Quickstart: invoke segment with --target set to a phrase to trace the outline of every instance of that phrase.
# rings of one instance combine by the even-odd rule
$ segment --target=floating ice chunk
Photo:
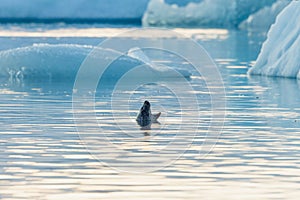
[[[94,46],[70,44],[33,44],[35,45],[2,51],[0,51],[0,77],[6,77],[17,78],[21,75],[25,78],[43,79],[47,78],[56,79],[74,79],[83,61],[88,57],[91,59],[95,67],[103,67],[98,64],[100,60],[110,59],[117,54],[120,55],[119,59],[114,62],[114,70],[110,72],[114,75],[123,71],[118,67],[129,68],[141,64],[141,62],[128,56],[124,56],[120,53],[110,49],[104,49]],[[97,51],[97,57],[91,58],[93,54],[89,54],[96,49]]]
[[[33,44],[35,45],[2,51],[0,51],[0,77],[16,78],[17,79],[22,78],[38,80],[39,79],[60,79],[65,80],[69,79],[74,80],[84,60],[88,58],[91,65],[92,65],[90,69],[86,70],[87,76],[91,75],[96,68],[102,68],[107,67],[106,74],[109,79],[116,79],[137,66],[147,64],[149,70],[156,74],[163,74],[171,76],[178,76],[178,74],[168,73],[173,70],[166,66],[154,64],[142,51],[138,49],[130,51],[129,55],[122,55],[122,53],[110,49],[106,49],[98,47],[85,45],[67,44]],[[114,61],[108,66],[102,66],[101,62],[105,60]],[[182,76],[188,76],[190,75],[187,71],[182,71]]]

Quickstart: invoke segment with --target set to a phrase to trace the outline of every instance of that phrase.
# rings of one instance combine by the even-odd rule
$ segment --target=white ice
[[[291,1],[289,0],[279,0],[271,6],[264,7],[264,8],[249,16],[247,20],[243,21],[239,26],[240,29],[249,30],[249,29],[254,30],[268,31],[270,27],[275,21],[277,16]]]
[[[281,12],[277,18],[275,24],[271,28],[268,34],[267,39],[263,45],[260,53],[254,67],[250,68],[249,74],[263,75],[268,76],[275,76],[295,78],[300,78],[300,36],[300,1],[293,1]]]
[[[1,51],[0,52],[0,77],[21,78],[32,78],[36,79],[53,78],[66,79],[70,78],[74,79],[79,69],[82,65],[84,60],[88,58],[93,67],[106,67],[99,64],[105,60],[109,60],[117,58],[114,65],[109,72],[111,77],[119,76],[132,68],[146,64],[147,69],[153,72],[153,74],[158,76],[163,75],[163,77],[168,76],[182,76],[186,77],[190,75],[188,71],[183,70],[178,73],[172,73],[174,70],[166,66],[154,64],[139,48],[131,51],[128,56],[122,54],[122,53],[109,49],[105,49],[94,46],[71,44],[35,44],[30,46]],[[98,53],[90,53],[95,51]]]
[[[263,8],[272,4],[275,0],[243,1],[245,0],[203,0],[199,2],[191,2],[185,6],[179,6],[176,4],[169,4],[162,0],[150,0],[148,7],[143,17],[143,26],[174,26],[193,27],[198,26],[221,27],[236,27],[244,20],[250,15]]]

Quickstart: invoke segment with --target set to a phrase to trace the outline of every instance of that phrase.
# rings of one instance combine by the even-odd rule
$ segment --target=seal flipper
[[[153,123],[160,123],[157,121],[161,114],[161,112],[158,113],[151,116],[153,118],[151,119]]]

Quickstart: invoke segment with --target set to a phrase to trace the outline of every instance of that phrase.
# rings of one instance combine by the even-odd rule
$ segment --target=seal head
[[[137,123],[141,126],[143,130],[151,129],[151,124],[154,123],[160,123],[156,120],[160,117],[161,113],[161,112],[158,113],[153,115],[151,112],[151,106],[149,102],[150,101],[145,101],[142,107],[141,108],[139,113],[136,119]]]
[[[151,105],[150,105],[149,101],[145,101],[142,107],[141,108],[136,120],[137,122],[141,127],[145,127],[151,125],[151,120],[152,122],[151,115],[152,117],[151,112],[151,108],[150,110]]]

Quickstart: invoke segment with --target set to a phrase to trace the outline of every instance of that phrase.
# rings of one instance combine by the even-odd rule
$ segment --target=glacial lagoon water
[[[0,90],[1,95],[0,110],[1,135],[0,140],[0,199],[124,199],[298,199],[300,192],[300,148],[299,144],[300,122],[300,99],[298,80],[267,77],[248,76],[247,71],[258,55],[264,35],[239,31],[219,30],[192,30],[187,29],[185,33],[192,33],[191,37],[204,46],[215,62],[222,77],[226,94],[226,109],[218,112],[224,112],[225,118],[218,119],[221,132],[214,137],[214,141],[209,148],[203,149],[205,142],[209,137],[207,133],[212,121],[211,110],[212,106],[210,93],[205,83],[205,78],[198,74],[187,80],[195,89],[190,92],[196,96],[197,105],[190,99],[185,100],[187,106],[182,109],[178,96],[162,84],[150,84],[142,85],[134,90],[116,90],[112,95],[111,84],[103,85],[102,90],[82,96],[83,110],[76,106],[76,113],[80,113],[79,122],[74,113],[74,98],[73,82],[66,80],[1,79]],[[66,43],[90,45],[97,45],[103,38],[79,36],[73,37],[25,37],[21,36],[0,38],[3,50],[40,43]],[[152,112],[163,112],[159,124],[153,124],[152,130],[141,130],[134,120],[142,101],[147,98],[152,104]],[[95,96],[95,112],[92,113],[85,109],[84,99]],[[182,65],[186,64],[170,59],[167,64]],[[166,83],[172,85],[181,85],[178,81],[169,79]],[[97,118],[97,125],[91,118]]]

